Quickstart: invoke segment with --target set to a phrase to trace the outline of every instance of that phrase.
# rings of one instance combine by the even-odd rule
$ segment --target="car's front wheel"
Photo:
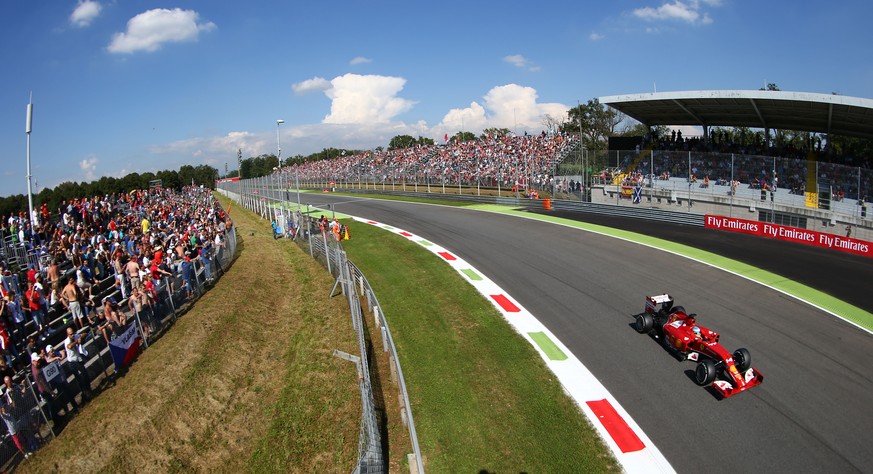
[[[733,354],[733,358],[735,365],[740,372],[744,372],[751,367],[751,359],[750,352],[745,348],[738,348]]]
[[[698,364],[695,371],[695,382],[701,386],[708,386],[716,379],[716,367],[714,362],[710,359],[703,359]]]

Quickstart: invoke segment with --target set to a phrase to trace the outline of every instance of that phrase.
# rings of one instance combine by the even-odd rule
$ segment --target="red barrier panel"
[[[873,257],[873,245],[869,242],[851,238],[793,227],[763,222],[713,215],[705,215],[705,226],[712,229],[743,233],[781,240],[807,244],[866,256]]]

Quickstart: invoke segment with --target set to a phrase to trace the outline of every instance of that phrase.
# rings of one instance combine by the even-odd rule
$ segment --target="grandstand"
[[[771,127],[864,138],[873,138],[873,100],[832,95],[769,91],[694,91],[603,97],[600,101],[648,125],[696,125],[704,128],[702,137],[648,137],[639,149],[599,151],[583,149],[577,135],[564,133],[497,137],[487,136],[474,140],[400,149],[371,151],[285,167],[278,171],[278,179],[312,188],[345,188],[393,190],[477,194],[486,189],[490,194],[541,197],[632,205],[630,188],[642,187],[642,200],[637,205],[725,215],[757,213],[756,219],[780,222],[826,232],[842,232],[846,225],[855,229],[855,237],[873,239],[873,224],[866,205],[873,186],[873,174],[867,158],[855,159],[853,166],[833,154],[826,143],[807,148],[783,146],[765,141]],[[764,129],[736,142],[710,128],[717,125]]]
[[[838,157],[826,141],[831,135],[873,139],[873,100],[835,95],[779,91],[716,90],[651,93],[602,97],[600,101],[648,126],[665,125],[686,125],[703,127],[703,136],[690,138],[649,137],[654,146],[647,170],[627,157],[627,171],[653,175],[648,187],[653,188],[647,200],[659,194],[654,189],[669,189],[670,203],[703,201],[713,205],[707,209],[717,214],[725,200],[732,209],[735,200],[758,214],[758,220],[782,220],[798,226],[824,231],[840,230],[844,226],[855,227],[869,235],[871,225],[866,203],[873,188],[873,174],[868,157]],[[824,134],[824,145],[819,141],[800,149],[769,141],[771,128]],[[713,130],[714,126],[742,127],[763,130],[738,143],[725,139]]]

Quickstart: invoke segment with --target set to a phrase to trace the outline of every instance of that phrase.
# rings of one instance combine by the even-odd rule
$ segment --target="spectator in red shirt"
[[[36,276],[37,272],[34,268],[33,264],[29,264],[28,267],[27,275],[27,279],[29,283],[36,283]]]
[[[44,333],[47,328],[45,321],[45,311],[42,304],[43,298],[36,287],[34,286],[34,282],[28,282],[28,289],[25,293],[25,298],[27,302],[27,307],[29,310],[34,323],[37,328],[37,332],[40,333],[40,339],[45,340],[46,336]]]

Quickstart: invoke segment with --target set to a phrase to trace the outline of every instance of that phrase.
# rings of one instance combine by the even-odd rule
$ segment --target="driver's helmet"
[[[701,336],[701,331],[700,327],[696,326],[695,325],[692,329],[692,331],[695,335],[696,336]]]

